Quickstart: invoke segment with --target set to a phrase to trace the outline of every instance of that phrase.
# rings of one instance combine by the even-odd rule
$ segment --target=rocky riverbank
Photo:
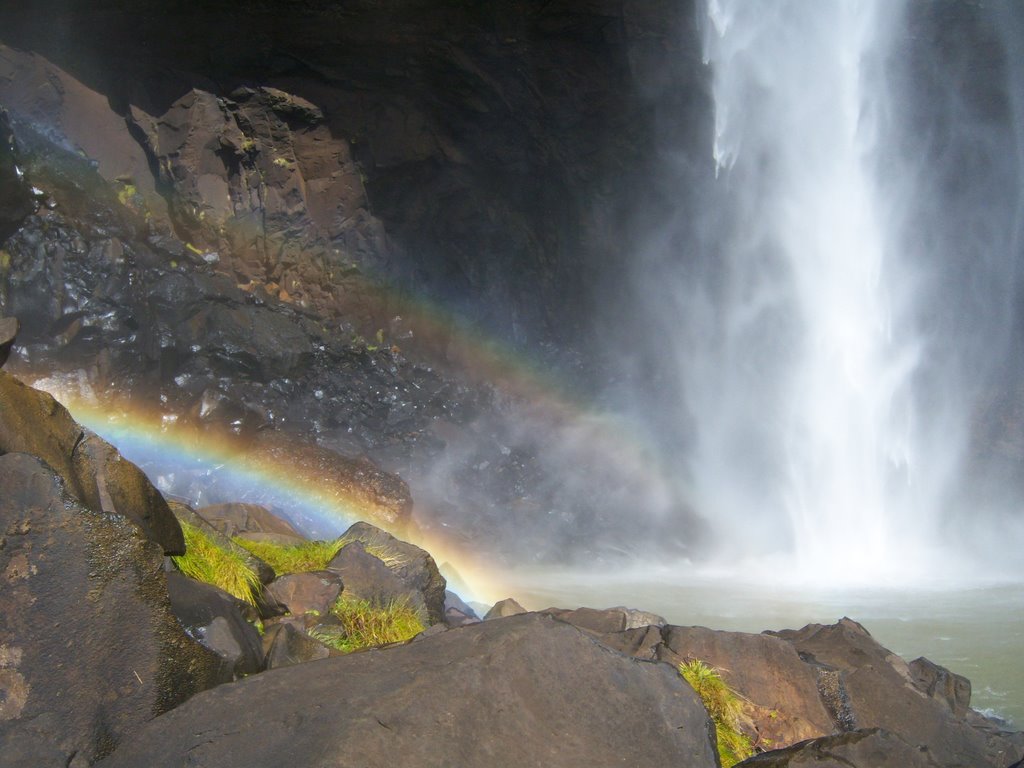
[[[429,554],[365,523],[357,523],[314,561],[291,565],[280,554],[310,547],[290,525],[255,506],[231,505],[195,510],[165,500],[136,467],[74,421],[52,398],[0,371],[0,513],[2,517],[0,663],[0,765],[21,768],[59,766],[385,766],[401,761],[416,765],[599,766],[659,762],[708,767],[717,765],[715,729],[703,702],[679,672],[680,664],[699,661],[720,673],[742,703],[739,727],[756,754],[743,765],[841,765],[853,768],[987,766],[1006,768],[1024,755],[1024,737],[970,709],[970,682],[922,658],[908,663],[883,648],[855,621],[759,635],[669,625],[655,615],[625,608],[524,611],[510,600],[496,606],[482,621],[450,591]],[[190,558],[211,561],[213,551],[228,552],[252,574],[247,591],[235,595],[186,575]],[[390,610],[382,625],[405,634],[360,634]],[[404,625],[393,617],[396,605],[410,614]],[[213,582],[226,566],[216,566],[204,578]]]

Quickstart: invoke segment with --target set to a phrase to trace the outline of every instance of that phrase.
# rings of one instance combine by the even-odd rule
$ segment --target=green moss
[[[344,544],[338,540],[326,542],[322,541],[310,541],[295,545],[285,545],[264,541],[254,541],[236,536],[233,541],[271,566],[277,575],[319,570],[323,570]]]
[[[241,555],[219,546],[215,540],[200,529],[185,522],[180,522],[185,540],[186,554],[171,558],[179,570],[187,576],[213,585],[250,604],[255,605],[260,584],[257,573],[249,566]]]
[[[719,671],[699,660],[693,660],[679,664],[679,671],[701,698],[715,726],[719,757],[722,768],[730,768],[754,754],[751,740],[739,729],[744,717],[745,702],[723,680]]]
[[[340,625],[320,625],[310,631],[310,635],[327,645],[343,652],[348,652],[410,640],[425,629],[417,610],[403,600],[391,601],[383,606],[370,601],[351,598],[341,595],[330,611],[339,621]]]

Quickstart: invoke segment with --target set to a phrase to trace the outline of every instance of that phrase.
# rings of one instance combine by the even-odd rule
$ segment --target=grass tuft
[[[271,566],[278,576],[294,573],[323,570],[344,545],[339,541],[310,541],[294,545],[284,545],[266,541],[256,541],[235,537],[234,542]]]
[[[718,670],[698,660],[685,661],[679,665],[679,672],[701,698],[715,726],[719,758],[723,768],[730,768],[754,754],[754,750],[750,739],[739,729],[744,717],[745,704],[743,699],[726,684]]]
[[[407,641],[425,629],[417,611],[404,600],[392,601],[384,605],[378,605],[366,600],[355,599],[341,595],[330,612],[339,619],[340,625],[319,625],[308,633],[324,644],[346,653],[362,649]]]
[[[184,555],[171,557],[175,564],[184,575],[215,586],[252,605],[256,605],[260,582],[258,576],[241,555],[219,546],[214,539],[199,528],[185,522],[180,522],[185,541],[186,551]]]

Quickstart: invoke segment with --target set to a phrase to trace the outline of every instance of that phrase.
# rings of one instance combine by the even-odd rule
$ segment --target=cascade
[[[1004,155],[1012,121],[999,121],[960,104],[974,85],[965,79],[922,111],[921,61],[940,61],[943,51],[913,52],[908,6],[888,0],[833,0],[829,2],[708,0],[703,18],[705,55],[713,79],[715,176],[707,215],[716,221],[699,262],[681,267],[668,301],[681,326],[673,351],[684,408],[694,433],[688,469],[695,505],[717,528],[732,557],[784,554],[793,574],[837,584],[927,574],[937,541],[960,531],[964,505],[977,506],[969,482],[972,420],[1000,374],[1012,336],[1015,254],[1012,242],[1019,224],[1019,191],[1013,191],[1017,170],[986,176]],[[987,139],[966,159],[964,149]]]

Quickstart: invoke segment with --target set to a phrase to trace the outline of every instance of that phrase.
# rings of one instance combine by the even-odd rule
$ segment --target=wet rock
[[[202,694],[141,730],[101,765],[105,768],[179,766],[187,760],[198,766],[311,765],[328,753],[337,766],[383,766],[401,764],[424,766],[590,766],[683,764],[695,768],[716,767],[710,724],[701,702],[675,672],[665,665],[640,662],[608,650],[575,628],[536,614],[477,624],[399,646],[273,670]],[[190,736],[202,729],[202,744]]]
[[[970,680],[930,661],[926,658],[921,657],[909,662],[909,670],[915,684],[930,697],[946,703],[953,714],[959,717],[965,716],[970,706],[972,690]]]
[[[425,623],[438,623],[443,621],[443,609],[437,618],[431,618],[424,596],[421,592],[404,581],[375,555],[368,552],[362,542],[354,541],[341,549],[328,565],[328,569],[338,574],[344,582],[344,596],[383,605],[393,602],[405,602],[418,611]]]
[[[0,455],[0,616],[0,743],[0,766],[32,765],[44,768],[67,766],[73,759],[91,761],[103,756],[143,723],[218,682],[220,660],[185,635],[171,611],[162,570],[162,551],[125,518],[85,506],[67,490],[63,480],[37,458],[19,453]]]
[[[866,729],[802,742],[785,749],[772,751],[750,758],[738,764],[744,768],[795,768],[799,766],[813,766],[817,768],[937,768],[937,763],[932,760],[927,747],[910,745],[898,736],[882,729]]]
[[[163,498],[137,466],[124,459],[115,448],[76,423],[67,411],[49,395],[27,386],[0,370],[0,452],[23,452],[39,457],[61,476],[70,492],[85,505],[99,511],[124,515],[148,537],[162,546],[164,553],[175,555],[184,553],[184,541],[180,527]]]
[[[259,619],[255,609],[214,586],[196,581],[171,571],[167,576],[167,587],[173,612],[189,636],[216,654],[222,660],[220,681],[229,682],[242,676],[256,673],[264,669],[262,644],[259,634],[251,622]]]
[[[273,633],[265,659],[265,665],[268,670],[327,658],[331,655],[330,649],[321,643],[298,629],[292,623],[282,623],[274,626]]]
[[[0,246],[36,208],[28,185],[23,178],[23,171],[18,166],[18,160],[15,154],[13,135],[6,110],[0,107]],[[9,265],[5,266],[3,260],[4,256],[0,256],[0,271],[7,269]]]
[[[0,368],[6,363],[19,330],[19,324],[16,318],[6,317],[0,317]]]
[[[548,609],[544,612],[552,615],[561,620],[597,634],[609,634],[650,625],[663,626],[667,623],[663,618],[653,613],[622,607],[618,607],[601,610],[584,607],[575,610],[555,609]]]
[[[955,717],[947,702],[931,698],[918,687],[906,662],[877,643],[862,625],[845,618],[833,625],[809,625],[801,629],[768,633],[791,643],[803,660],[830,675],[818,675],[821,683],[831,682],[841,688],[841,695],[850,714],[850,720],[839,724],[844,729],[884,728],[909,743],[927,745],[936,764],[944,766],[967,765],[1000,768],[1018,757],[1020,748],[997,734],[987,733],[973,727],[966,720]],[[823,699],[828,698],[828,690],[823,690]]]
[[[313,612],[319,615],[328,613],[342,591],[342,577],[337,572],[327,571],[302,572],[280,576],[267,586],[266,590],[270,597],[291,614],[298,615]]]
[[[420,595],[431,625],[444,620],[446,581],[440,573],[432,556],[423,549],[398,539],[386,532],[366,522],[359,522],[350,527],[340,539],[344,542],[359,542],[375,556],[381,559],[389,570],[406,589]],[[343,548],[339,556],[345,553]],[[329,567],[334,568],[333,562]]]
[[[484,617],[485,621],[493,619],[506,617],[526,613],[526,609],[522,607],[519,603],[512,598],[506,598],[494,604]]]
[[[224,535],[228,537],[233,537],[242,533],[267,533],[282,534],[301,538],[301,534],[287,521],[273,514],[263,506],[243,503],[225,503],[197,508],[196,513]]]

